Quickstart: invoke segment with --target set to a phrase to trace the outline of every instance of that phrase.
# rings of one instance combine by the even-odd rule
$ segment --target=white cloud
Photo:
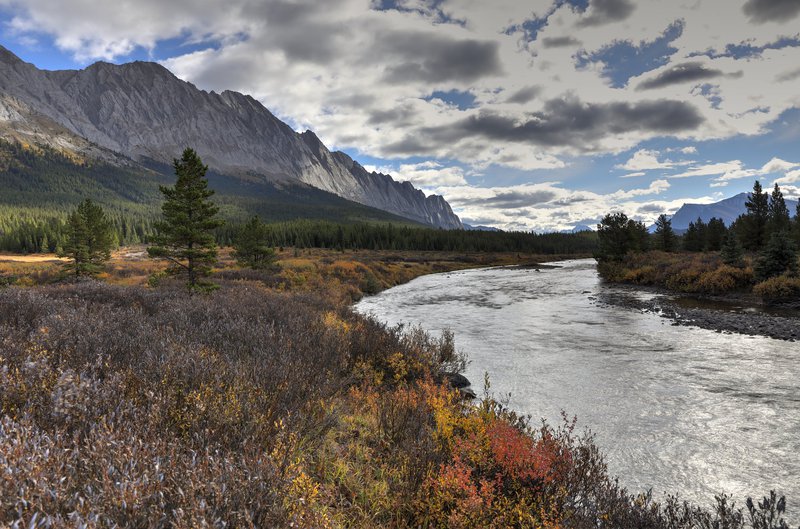
[[[616,166],[619,169],[624,169],[630,171],[641,171],[665,169],[671,169],[677,166],[686,165],[692,162],[685,161],[675,162],[668,160],[661,161],[658,159],[659,155],[659,151],[642,149],[635,152],[631,158],[624,164]]]
[[[788,171],[796,167],[800,166],[800,163],[793,162],[789,162],[776,157],[774,157],[762,167],[759,174],[770,174]]]
[[[791,184],[800,183],[800,169],[794,170],[786,173],[783,177],[776,179],[774,183],[776,183],[782,186],[786,184]]]
[[[686,171],[669,176],[672,178],[685,178],[699,176],[708,176],[728,174],[735,174],[742,171],[742,162],[739,160],[732,160],[734,161],[725,162],[709,163],[692,167]]]
[[[457,214],[468,221],[496,226],[505,229],[545,231],[562,231],[578,224],[594,225],[609,211],[624,211],[634,218],[650,223],[661,213],[673,213],[685,202],[712,202],[712,197],[688,198],[664,200],[657,197],[671,186],[667,180],[655,180],[648,187],[620,190],[606,195],[583,190],[570,190],[558,182],[547,182],[500,187],[456,186],[438,188],[436,192],[446,196]],[[645,202],[640,202],[642,197],[652,197]]]
[[[441,186],[467,185],[463,169],[459,167],[447,167],[436,161],[427,161],[415,164],[402,164],[396,168],[389,166],[383,166],[379,167],[368,165],[364,165],[367,170],[391,175],[396,181],[409,181],[415,185],[427,188]]]

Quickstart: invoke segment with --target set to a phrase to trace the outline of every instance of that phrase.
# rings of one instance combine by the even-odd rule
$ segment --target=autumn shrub
[[[787,275],[783,275],[768,279],[755,285],[753,292],[757,295],[768,301],[784,302],[787,301],[796,301],[800,300],[800,278]]]
[[[745,268],[735,267],[727,265],[722,265],[715,269],[701,274],[697,281],[696,286],[697,291],[704,293],[717,294],[740,290],[752,285],[753,281],[753,270],[749,267]]]

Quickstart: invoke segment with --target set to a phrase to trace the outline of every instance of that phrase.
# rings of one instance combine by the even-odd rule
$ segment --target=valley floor
[[[449,334],[434,338],[414,329],[389,328],[350,309],[353,300],[428,273],[483,266],[529,264],[562,256],[282,250],[276,269],[262,272],[234,268],[226,251],[213,277],[221,289],[206,295],[191,295],[179,284],[157,276],[163,265],[144,258],[143,247],[119,250],[99,281],[55,282],[60,264],[53,258],[0,257],[0,292],[0,527],[492,527],[689,529],[712,526],[723,517],[728,528],[768,527],[752,523],[725,498],[710,512],[668,498],[663,505],[621,488],[609,474],[592,437],[575,432],[572,420],[559,425],[532,424],[493,398],[489,392],[472,404],[446,382],[465,365]]]

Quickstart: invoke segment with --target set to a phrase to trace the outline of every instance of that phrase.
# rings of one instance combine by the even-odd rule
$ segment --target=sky
[[[620,211],[650,223],[661,213],[672,213],[685,202],[713,202],[751,189],[756,178],[769,187],[778,181],[787,197],[800,197],[800,0],[170,0],[0,0],[0,43],[25,60],[45,69],[79,69],[99,60],[121,63],[137,60],[159,61],[179,77],[205,90],[234,90],[251,95],[298,131],[313,129],[329,148],[343,150],[367,167],[413,183],[424,191],[443,195],[465,223],[520,230],[552,231],[596,223],[608,211]]]

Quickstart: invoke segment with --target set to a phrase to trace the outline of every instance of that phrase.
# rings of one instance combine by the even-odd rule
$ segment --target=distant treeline
[[[512,232],[445,230],[388,223],[357,223],[345,224],[328,221],[296,220],[285,222],[267,224],[268,243],[275,247],[426,251],[479,252],[512,252],[546,254],[590,254],[596,249],[597,239],[595,232],[584,232],[575,234]],[[18,253],[39,253],[56,252],[62,247],[66,236],[65,226],[66,212],[55,214],[0,205],[0,251]],[[153,232],[153,223],[157,218],[129,218],[111,209],[109,217],[114,225],[117,244],[124,245],[146,243]],[[232,244],[241,225],[237,223],[228,223],[216,231],[217,244],[226,245]]]
[[[272,246],[281,247],[387,250],[476,252],[512,252],[546,254],[590,254],[596,247],[597,239],[595,232],[584,232],[573,234],[561,234],[557,233],[537,234],[526,232],[500,232],[435,229],[382,223],[366,223],[344,224],[325,221],[297,220],[295,221],[267,224],[267,239]],[[235,237],[236,227],[231,225],[220,239],[231,240]]]

